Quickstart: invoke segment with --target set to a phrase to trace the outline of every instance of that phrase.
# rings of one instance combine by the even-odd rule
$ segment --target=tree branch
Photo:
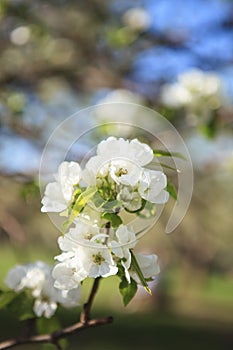
[[[55,345],[58,350],[62,349],[59,344],[59,340],[66,337],[79,332],[85,329],[99,326],[112,323],[113,319],[114,318],[110,317],[95,319],[90,320],[90,313],[94,298],[97,292],[100,280],[100,277],[95,279],[87,302],[84,306],[80,317],[80,321],[70,326],[54,332],[48,334],[44,334],[31,336],[30,334],[26,334],[20,337],[15,339],[11,339],[4,341],[0,344],[0,350],[13,348],[13,347],[24,344],[39,343],[50,343]]]
[[[45,334],[32,336],[25,338],[11,339],[0,343],[0,350],[12,348],[16,346],[24,344],[39,343],[48,343],[57,344],[57,343],[60,339],[64,338],[73,334],[76,334],[81,331],[88,328],[95,327],[103,325],[112,323],[113,319],[112,317],[108,317],[106,318],[94,319],[89,321],[85,324],[81,322],[76,323],[70,326],[54,332],[49,334]]]
[[[90,319],[90,312],[94,299],[95,296],[97,292],[99,286],[100,278],[101,277],[99,277],[94,280],[94,281],[91,292],[88,299],[87,303],[84,304],[83,310],[80,316],[80,322],[84,324],[87,324]]]

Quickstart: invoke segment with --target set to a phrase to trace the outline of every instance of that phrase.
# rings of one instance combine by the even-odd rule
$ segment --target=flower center
[[[100,265],[105,261],[104,257],[102,256],[100,252],[96,253],[98,254],[94,254],[92,255],[93,261],[95,264]]]
[[[119,168],[118,171],[115,172],[115,174],[117,177],[121,177],[120,176],[128,174],[128,170],[125,168]]]

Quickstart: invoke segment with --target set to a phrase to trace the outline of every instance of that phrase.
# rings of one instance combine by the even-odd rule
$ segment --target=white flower
[[[80,258],[82,262],[83,268],[87,271],[88,277],[92,277],[95,278],[100,276],[105,277],[112,276],[110,275],[115,275],[118,271],[118,269],[116,265],[108,248],[103,247],[103,245],[99,245],[99,249],[96,243],[92,248],[82,247],[80,250]]]
[[[125,208],[131,211],[136,211],[140,209],[142,205],[142,202],[141,197],[138,192],[134,190],[135,189],[129,186],[121,186],[117,195],[117,200],[122,201]]]
[[[35,264],[19,265],[9,271],[5,280],[5,282],[9,288],[13,289],[17,292],[21,291],[26,288],[32,289],[36,295],[41,292],[42,287],[45,280],[45,276],[49,273],[49,269],[48,265],[47,265],[42,262],[38,261]]]
[[[178,108],[179,107],[187,105],[192,101],[192,97],[191,93],[187,89],[187,88],[178,83],[173,83],[175,84],[165,84],[162,89],[161,97],[162,101],[166,106]]]
[[[167,202],[169,197],[169,194],[165,189],[167,185],[167,180],[166,176],[163,172],[159,171],[144,169],[143,175],[138,190],[141,197],[153,203],[162,204]]]
[[[18,292],[22,291],[26,289],[30,290],[32,295],[35,299],[33,310],[37,317],[45,316],[46,318],[50,318],[55,312],[57,308],[57,304],[59,303],[65,307],[70,307],[79,305],[80,295],[80,290],[76,287],[71,294],[67,292],[66,293],[54,287],[54,280],[51,274],[51,267],[44,263],[39,261],[33,264],[23,265],[19,265],[9,271],[5,281],[8,287]]]
[[[27,272],[27,268],[26,267],[21,265],[17,265],[17,266],[9,271],[5,280],[6,285],[11,289],[12,289],[18,292],[19,291],[21,291],[24,287],[21,282],[22,280],[25,276]]]
[[[129,27],[133,30],[138,31],[143,31],[147,29],[150,25],[151,21],[151,19],[148,12],[145,11],[145,9],[137,7],[133,7],[135,8],[131,8],[126,11],[123,16],[123,22]]]
[[[57,303],[55,302],[50,302],[45,300],[37,299],[36,298],[34,305],[33,310],[38,318],[44,315],[47,318],[51,318],[54,314],[57,308]]]
[[[111,161],[109,168],[109,172],[112,179],[116,184],[120,184],[128,186],[135,186],[138,182],[141,176],[142,170],[139,166],[135,164],[130,161],[122,159],[118,159],[120,160],[115,160]]]
[[[158,259],[157,255],[153,254],[152,255],[148,255],[137,253],[135,253],[135,257],[141,270],[144,277],[145,279],[154,277],[160,273],[160,268],[158,263]],[[129,271],[130,276],[138,283],[140,283],[140,280],[135,272],[131,267]]]
[[[115,275],[118,271],[118,269],[108,248],[100,244],[90,242],[88,246],[79,246],[78,248],[74,248],[75,252],[72,256],[70,253],[64,253],[56,257],[56,259],[62,261],[55,266],[53,270],[53,277],[55,280],[55,287],[61,289],[66,290],[70,290],[79,286],[82,281],[87,277],[91,277],[95,278],[100,276],[107,277],[111,275]]]
[[[124,268],[126,278],[130,284],[130,276],[128,271],[130,267],[131,263],[131,256],[130,249],[134,248],[137,242],[136,239],[135,233],[132,231],[128,230],[127,226],[123,225],[122,225],[117,229],[116,234],[117,241],[113,240],[110,242],[109,246],[111,247],[112,251],[115,255],[121,259],[121,263]]]
[[[58,242],[59,246],[62,251],[74,251],[80,247],[80,244],[86,244],[90,241],[91,241],[93,237],[97,236],[100,232],[98,227],[90,222],[88,223],[79,218],[78,217],[75,221],[75,227],[70,229],[65,235],[58,238]]]
[[[53,277],[55,281],[54,286],[59,289],[62,290],[71,290],[79,287],[81,282],[87,277],[87,273],[85,269],[83,268],[81,262],[74,256],[71,258],[67,259],[62,262],[57,264],[54,268],[52,274]],[[55,259],[59,260],[60,255]]]
[[[200,108],[205,110],[205,108],[212,109],[216,109],[220,107],[223,97],[221,85],[222,85],[220,78],[216,74],[202,71],[197,69],[192,69],[192,70],[185,72],[178,76],[178,81],[172,84],[166,84],[162,89],[161,98],[163,103],[168,106],[173,107],[189,107],[189,110],[200,113]]]
[[[117,183],[134,186],[139,179],[141,172],[141,167],[151,162],[153,158],[153,150],[147,145],[138,141],[137,138],[131,141],[120,138],[110,137],[106,140],[100,142],[97,148],[97,156],[92,157],[86,164],[86,168],[83,172],[83,179],[90,185],[95,185],[97,176],[104,177],[109,173],[112,179]]]
[[[45,190],[45,194],[42,200],[43,205],[41,209],[42,212],[61,212],[67,208],[71,202],[74,190],[74,185],[77,185],[79,183],[81,176],[81,169],[78,163],[74,162],[64,162],[60,164],[58,169],[58,173],[54,175],[56,182],[48,183]]]

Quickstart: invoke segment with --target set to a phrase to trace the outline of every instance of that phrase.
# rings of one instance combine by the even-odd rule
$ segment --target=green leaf
[[[131,265],[133,268],[138,277],[139,278],[142,285],[145,289],[150,295],[152,294],[150,289],[144,276],[134,254],[132,250],[130,250],[131,254]]]
[[[21,292],[23,293],[16,294],[16,295],[13,299],[7,306],[8,310],[17,317],[21,320],[25,320],[29,318],[33,318],[36,316],[35,315],[33,311],[33,307],[34,301],[31,295],[29,295],[25,292]]]
[[[142,211],[144,209],[147,202],[145,199],[142,199],[142,204],[140,208],[136,210],[133,211],[126,208],[124,208],[127,212],[132,213],[138,213]]]
[[[106,212],[101,215],[101,219],[102,218],[110,222],[112,227],[116,228],[120,226],[122,224],[122,220],[117,214],[111,213]]]
[[[178,152],[172,152],[161,150],[156,149],[154,150],[153,151],[154,156],[159,157],[163,156],[168,157],[174,157],[179,158],[185,160],[187,159],[180,153]]]
[[[157,165],[161,167],[161,166],[170,170],[177,171],[175,172],[180,173],[180,170],[171,166],[168,165],[164,163],[158,162],[153,162],[149,164],[153,165]]]
[[[79,195],[72,208],[71,213],[69,219],[64,222],[62,226],[62,230],[63,236],[67,230],[73,222],[74,220],[80,213],[88,202],[93,196],[96,192],[96,188],[92,186],[88,187],[87,188],[87,189]]]
[[[122,202],[117,200],[109,200],[111,201],[106,201],[103,207],[103,209],[107,211],[112,212],[114,213],[117,209],[121,208],[122,204]]]
[[[131,283],[129,283],[125,277],[122,277],[122,279],[119,285],[119,289],[121,294],[123,298],[124,307],[125,306],[129,305],[128,304],[132,299],[135,295],[137,291],[137,284],[135,280],[131,278]]]
[[[0,309],[4,308],[6,306],[13,301],[13,299],[18,295],[13,291],[0,291]]]
[[[155,204],[148,201],[147,201],[146,205],[143,211],[138,213],[137,215],[142,218],[146,219],[150,218],[156,214],[156,206]],[[137,232],[138,235],[141,232]]]
[[[200,130],[205,137],[212,139],[216,134],[218,130],[218,119],[216,113],[213,113],[211,117],[209,118],[208,122],[200,127]]]
[[[177,194],[176,189],[174,185],[174,184],[169,181],[167,184],[166,190],[168,191],[172,198],[173,197],[176,201],[177,199]]]

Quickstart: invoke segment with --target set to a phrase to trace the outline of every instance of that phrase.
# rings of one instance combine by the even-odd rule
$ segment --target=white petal
[[[64,198],[60,185],[56,182],[52,182],[54,183],[50,183],[46,186],[45,195],[42,200],[43,205],[41,209],[42,212],[60,212],[66,209],[67,207],[67,202]]]
[[[81,170],[80,166],[78,163],[71,161],[73,162],[65,162],[61,163],[58,170],[58,174],[57,179],[62,185],[66,183],[72,185],[78,184],[80,180]]]
[[[9,271],[5,280],[6,285],[10,288],[16,291],[17,291],[21,290],[24,286],[21,283],[22,280],[25,276],[27,272],[25,266],[19,265]]]
[[[130,143],[130,146],[131,152],[134,156],[134,157],[138,162],[141,166],[143,166],[149,163],[153,160],[153,151],[147,144],[139,142],[137,139],[133,139]]]
[[[148,200],[153,203],[159,204],[163,204],[167,202],[169,198],[169,193],[165,190],[163,190],[157,195],[154,194],[153,190],[149,190],[148,194],[147,199]],[[157,191],[156,192],[157,194]]]

